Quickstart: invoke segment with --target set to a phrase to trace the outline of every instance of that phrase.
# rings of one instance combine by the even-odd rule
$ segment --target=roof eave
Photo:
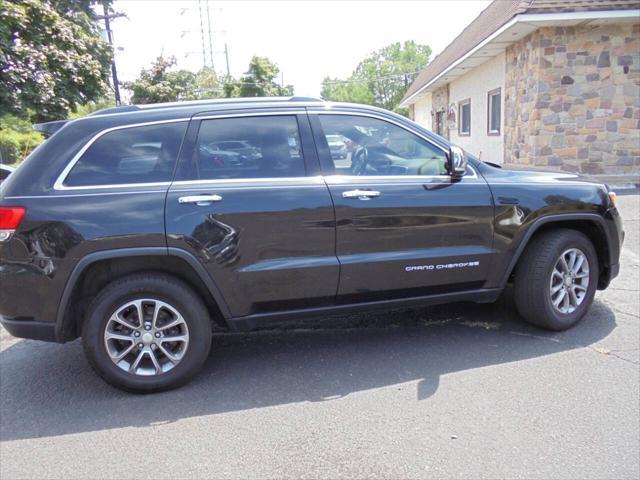
[[[462,63],[487,46],[500,36],[515,26],[525,24],[535,27],[532,31],[540,27],[549,22],[568,21],[585,21],[592,20],[613,19],[636,18],[640,17],[640,9],[632,10],[617,10],[595,11],[551,13],[528,14],[524,13],[515,16],[492,34],[464,55],[454,62],[432,79],[409,96],[401,101],[400,106],[406,108],[417,100],[418,96],[429,91],[429,87],[431,86]],[[520,40],[520,38],[516,38],[511,43]],[[499,53],[497,52],[489,58],[492,58]]]

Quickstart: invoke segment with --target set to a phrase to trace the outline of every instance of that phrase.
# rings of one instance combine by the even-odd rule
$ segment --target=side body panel
[[[185,132],[188,123],[177,114],[169,115],[156,112],[152,114],[137,113],[122,118],[118,116],[90,117],[69,123],[38,147],[0,188],[0,205],[26,207],[26,214],[19,228],[8,242],[0,243],[0,315],[9,319],[20,319],[45,322],[55,322],[63,291],[71,273],[79,260],[95,252],[124,248],[162,248],[166,253],[166,243],[164,221],[164,203],[171,180],[151,184],[69,187],[55,187],[56,182],[64,180],[65,172],[90,144],[110,129],[120,129],[141,124],[183,123]]]
[[[459,180],[452,180],[448,175],[401,176],[330,176],[324,177],[331,192],[336,212],[336,251],[341,267],[338,303],[346,303],[411,297],[481,288],[486,281],[493,257],[492,245],[494,208],[491,192],[486,182],[473,167],[469,167],[467,175]],[[319,117],[324,112],[310,112],[312,125],[322,164],[331,168],[331,155],[323,146],[322,129]],[[344,197],[354,190],[373,191],[378,195],[372,198]],[[357,117],[357,112],[343,112]]]
[[[298,122],[307,176],[294,178],[263,178],[228,180],[176,180],[168,193],[166,207],[167,246],[185,249],[202,262],[218,286],[233,316],[243,316],[259,313],[330,305],[334,303],[340,268],[335,253],[335,221],[332,201],[326,185],[318,173],[317,159],[306,116],[299,113]],[[205,205],[179,203],[181,198],[194,195],[217,195],[221,200]],[[180,163],[189,161],[190,155],[186,151]],[[198,129],[196,118],[189,130]],[[254,115],[269,115],[269,112],[255,112]],[[195,134],[189,132],[187,138],[195,138]],[[234,117],[230,114],[222,118]]]
[[[624,236],[621,219],[618,212],[611,203],[605,186],[585,181],[574,175],[551,172],[529,172],[500,169],[480,164],[477,168],[487,180],[495,199],[496,205],[494,246],[496,253],[496,259],[486,286],[490,288],[503,287],[528,240],[541,227],[550,223],[571,222],[581,222],[596,226],[600,234],[606,239],[603,253],[605,262],[603,274],[609,275],[608,269],[618,264],[621,246]]]
[[[466,176],[460,181],[452,183],[449,179],[423,180],[376,179],[372,178],[326,178],[336,207],[337,239],[337,253],[341,266],[339,296],[343,301],[368,300],[414,296],[482,287],[488,275],[493,256],[492,245],[493,204],[490,192],[484,180],[476,176]],[[355,189],[380,191],[380,196],[369,201],[343,197],[343,192]]]
[[[72,270],[80,259],[94,252],[113,249],[139,247],[162,247],[166,253],[166,242],[164,232],[164,206],[167,187],[144,187],[76,192],[61,192],[53,191],[41,196],[7,196],[0,199],[3,205],[17,205],[26,207],[27,213],[19,229],[7,243],[0,243],[0,315],[10,318],[22,318],[54,322],[61,296]]]

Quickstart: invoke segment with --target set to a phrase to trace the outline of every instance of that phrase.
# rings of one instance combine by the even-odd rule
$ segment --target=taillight
[[[0,242],[8,240],[20,224],[26,212],[25,207],[0,207]]]

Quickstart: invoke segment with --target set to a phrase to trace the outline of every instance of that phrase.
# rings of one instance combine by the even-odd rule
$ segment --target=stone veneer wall
[[[591,174],[640,174],[640,24],[627,24],[575,27],[543,27],[506,49],[505,117],[505,163],[541,166],[572,172]]]
[[[443,137],[450,139],[449,133],[448,122],[446,121],[446,117],[449,107],[449,86],[448,84],[433,91],[432,96],[432,130],[436,132],[436,112],[444,112],[445,117]]]

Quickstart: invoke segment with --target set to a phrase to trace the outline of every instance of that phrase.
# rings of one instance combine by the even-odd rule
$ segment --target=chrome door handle
[[[178,202],[181,204],[194,204],[200,206],[205,206],[209,205],[214,202],[218,202],[222,200],[221,196],[214,194],[210,194],[208,195],[195,195],[189,196],[179,197]]]
[[[370,200],[371,198],[380,197],[380,191],[367,190],[363,190],[355,189],[357,190],[346,191],[342,193],[343,198],[356,198],[360,200]]]

